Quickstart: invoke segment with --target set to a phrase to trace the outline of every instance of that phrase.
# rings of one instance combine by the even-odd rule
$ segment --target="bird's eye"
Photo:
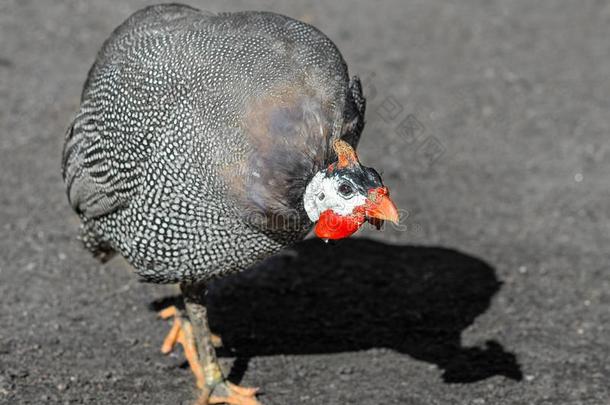
[[[353,193],[353,189],[349,184],[343,183],[339,186],[338,190],[340,194],[344,196],[348,196],[352,194]]]

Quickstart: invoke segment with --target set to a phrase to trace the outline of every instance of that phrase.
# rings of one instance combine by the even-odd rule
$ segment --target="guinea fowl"
[[[385,220],[398,221],[398,213],[377,171],[361,165],[354,150],[364,125],[365,102],[358,77],[350,79],[344,60],[334,44],[315,27],[268,11],[210,14],[184,5],[156,5],[136,12],[117,28],[104,44],[90,70],[82,92],[80,109],[68,131],[63,152],[62,168],[69,201],[81,220],[81,238],[86,248],[103,261],[118,253],[126,258],[142,281],[180,284],[185,308],[171,307],[161,312],[163,318],[175,317],[162,349],[166,354],[179,342],[202,391],[201,403],[257,404],[255,389],[239,387],[225,380],[214,351],[215,339],[208,326],[205,304],[205,284],[212,278],[243,270],[301,239],[315,226],[315,234],[322,239],[341,239],[354,233],[366,220],[378,226]]]

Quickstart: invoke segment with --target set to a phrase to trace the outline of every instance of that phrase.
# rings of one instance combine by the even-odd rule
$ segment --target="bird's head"
[[[397,223],[399,218],[397,208],[390,198],[388,188],[384,186],[381,177],[374,169],[361,165],[353,148],[347,143],[341,140],[336,140],[333,145],[338,160],[324,169],[317,172],[307,186],[304,196],[304,206],[310,220],[315,223],[315,232],[318,237],[326,240],[331,239],[341,239],[349,236],[358,230],[367,220],[379,228],[385,219]]]

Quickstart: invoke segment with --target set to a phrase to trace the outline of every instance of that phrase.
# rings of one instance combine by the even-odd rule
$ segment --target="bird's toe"
[[[218,404],[241,405],[263,405],[256,399],[256,395],[258,392],[258,388],[243,387],[227,382],[223,382],[215,387],[210,398],[200,398],[198,405],[214,405]]]

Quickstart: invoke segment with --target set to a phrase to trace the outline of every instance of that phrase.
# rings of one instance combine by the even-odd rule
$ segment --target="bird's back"
[[[81,108],[68,133],[63,156],[63,172],[71,203],[83,221],[83,240],[92,251],[119,250],[145,279],[161,282],[193,281],[246,267],[303,236],[310,225],[302,213],[301,192],[305,181],[329,159],[331,139],[342,136],[356,142],[362,126],[363,103],[358,83],[350,83],[344,61],[333,43],[315,28],[275,13],[249,12],[214,15],[181,5],[160,5],[140,10],[118,27],[104,45],[90,71],[83,90]]]

